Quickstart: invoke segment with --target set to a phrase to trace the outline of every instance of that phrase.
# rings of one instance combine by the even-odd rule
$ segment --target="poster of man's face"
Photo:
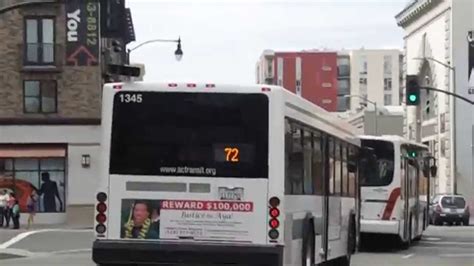
[[[122,199],[122,206],[121,233],[121,238],[132,239],[159,239],[159,228],[160,200],[127,199]]]

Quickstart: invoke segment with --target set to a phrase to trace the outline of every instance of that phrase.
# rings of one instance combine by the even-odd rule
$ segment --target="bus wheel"
[[[403,241],[402,239],[401,242],[401,248],[404,250],[408,249],[411,245],[412,229],[412,216],[410,213],[408,233],[407,238]]]
[[[315,238],[313,221],[311,220],[306,220],[303,230],[303,236],[302,257],[302,265],[305,266],[310,266],[314,265],[315,257]]]
[[[351,262],[350,264],[351,259],[350,255],[343,257],[337,260],[337,261],[335,265],[342,266],[350,266]]]
[[[349,220],[348,235],[348,252],[347,250],[348,255],[353,254],[356,252],[356,233],[355,216],[353,215],[351,215]]]

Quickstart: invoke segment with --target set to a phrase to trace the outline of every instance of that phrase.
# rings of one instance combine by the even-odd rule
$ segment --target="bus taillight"
[[[105,214],[101,213],[100,213],[96,215],[96,221],[100,224],[101,224],[105,223],[106,219],[106,218]]]
[[[96,212],[103,213],[107,210],[107,208],[106,204],[102,202],[102,203],[97,204],[96,210],[98,211]]]
[[[275,197],[272,197],[269,201],[270,206],[276,208],[278,205],[279,207],[280,202],[279,198]]]
[[[277,217],[280,215],[280,212],[278,208],[271,208],[270,211],[270,215],[272,218],[276,218]]]
[[[95,229],[98,234],[104,234],[106,230],[105,221],[106,223],[107,218],[106,214],[107,208],[107,203],[106,205],[107,198],[107,194],[103,192],[99,192],[96,197],[96,198],[98,202],[96,206],[97,215],[96,216],[96,222],[98,223]]]
[[[280,199],[276,197],[272,197],[269,201],[270,208],[269,212],[270,218],[269,224],[270,228],[270,232],[269,230],[268,235],[273,241],[279,237],[279,233],[277,229],[280,225],[280,220],[279,222],[278,218],[280,215],[280,209],[279,211],[278,207],[280,204]]]
[[[280,223],[279,222],[277,219],[274,218],[270,220],[269,224],[272,229],[276,229],[278,228]]]
[[[101,202],[105,202],[107,200],[107,196],[106,193],[102,192],[99,192],[97,195],[97,201]]]

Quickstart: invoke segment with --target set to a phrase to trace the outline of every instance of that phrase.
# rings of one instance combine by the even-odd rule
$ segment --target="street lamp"
[[[183,56],[183,52],[181,46],[181,40],[179,37],[177,40],[161,39],[154,39],[146,41],[132,48],[127,50],[128,54],[128,61],[130,61],[130,53],[135,50],[143,46],[151,43],[162,42],[170,42],[177,43],[177,48],[174,53],[177,61],[179,61],[181,60]]]
[[[451,175],[453,178],[453,184],[454,190],[453,188],[454,193],[457,193],[457,178],[456,180],[457,167],[455,147],[456,143],[456,120],[455,97],[453,97],[451,102],[452,102],[451,106],[450,106],[452,117],[451,122],[452,120],[452,129],[453,135],[451,138],[451,144],[453,148],[451,149],[453,161],[453,166],[451,169]],[[440,61],[434,58],[430,57],[421,57],[423,58],[416,57],[418,58],[413,58],[413,60],[420,60],[425,61],[425,60],[434,62],[442,66],[451,70],[452,71],[453,81],[452,83],[453,87],[453,93],[455,93],[456,85],[456,69],[455,67]]]
[[[349,98],[356,97],[374,105],[374,110],[375,112],[374,119],[375,135],[378,135],[377,116],[377,111],[378,113],[377,104],[377,103],[373,101],[368,100],[368,98],[367,97],[363,97],[359,95],[345,95],[344,98]]]

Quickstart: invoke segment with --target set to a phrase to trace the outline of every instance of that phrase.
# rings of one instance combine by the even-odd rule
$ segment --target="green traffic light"
[[[417,155],[416,151],[411,151],[410,153],[409,151],[409,156],[413,158],[417,156]]]
[[[417,98],[417,96],[415,95],[409,95],[409,100],[412,102],[416,102]]]

